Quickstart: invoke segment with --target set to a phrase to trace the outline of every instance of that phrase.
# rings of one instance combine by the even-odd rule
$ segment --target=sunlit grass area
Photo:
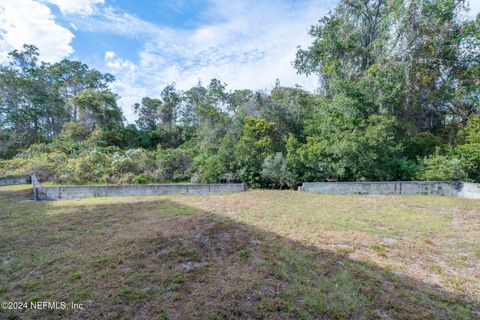
[[[30,202],[31,192],[28,186],[0,187],[0,301],[61,301],[83,304],[84,310],[0,310],[0,318],[12,318],[179,319],[195,318],[208,319],[231,318],[322,319],[477,319],[480,315],[480,201],[443,197],[417,196],[329,196],[286,191],[259,190],[226,195],[98,198],[49,202]]]

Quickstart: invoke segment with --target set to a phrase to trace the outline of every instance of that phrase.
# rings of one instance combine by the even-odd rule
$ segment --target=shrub
[[[130,184],[134,183],[134,181],[135,177],[136,177],[134,173],[129,172],[117,177],[118,178],[114,181],[111,182],[122,184]]]
[[[240,169],[239,171],[241,179],[250,187],[260,187],[264,186],[260,173],[262,169],[262,165],[266,157],[272,154],[273,150],[273,141],[272,137],[274,130],[274,123],[269,122],[263,118],[255,118],[251,116],[246,116],[242,134],[242,135],[236,147],[236,152]]]
[[[131,172],[135,174],[139,174],[146,171],[151,171],[154,169],[154,165],[153,156],[146,151],[142,149],[129,149],[125,151],[114,152],[111,165],[115,173],[122,174],[127,172]]]
[[[192,150],[179,148],[177,149],[163,149],[159,148],[156,152],[157,156],[156,164],[157,168],[154,173],[155,180],[162,181],[185,181],[190,179],[191,175],[191,170],[193,162],[193,154]]]
[[[133,183],[138,184],[146,184],[150,183],[154,181],[154,179],[152,175],[148,173],[144,173],[134,177],[132,180]]]
[[[274,155],[268,156],[263,163],[262,168],[261,174],[262,178],[266,180],[270,187],[277,188],[294,187],[298,182],[293,173],[289,170],[286,159],[283,154],[279,152]]]
[[[454,156],[459,158],[468,180],[476,181],[480,181],[480,115],[476,115],[471,117],[463,130],[459,132],[458,139],[463,142],[455,148],[453,152]]]
[[[91,151],[82,153],[79,157],[70,159],[65,168],[59,169],[63,174],[62,176],[69,180],[64,182],[78,183],[97,182],[104,182],[105,176],[110,176],[111,172],[110,165],[112,161],[111,155],[100,150],[91,150]]]
[[[421,162],[421,171],[419,174],[419,179],[432,180],[457,180],[480,181],[480,115],[475,115],[470,118],[464,129],[458,133],[457,140],[461,143],[452,149],[442,150],[438,148],[435,154],[429,157],[424,158]]]
[[[455,148],[453,153],[455,157],[459,159],[462,169],[465,173],[467,180],[476,181],[480,181],[480,143],[469,143],[460,145]]]
[[[225,168],[221,159],[218,155],[202,154],[195,158],[196,175],[198,178],[199,182],[206,183],[216,183],[221,182],[226,180],[226,172]]]
[[[429,155],[434,153],[437,147],[442,144],[441,137],[436,136],[429,132],[420,132],[412,137],[407,141],[406,148],[406,153],[409,159],[415,160],[417,157],[422,158]]]
[[[302,144],[292,137],[287,140],[287,158],[289,165],[301,181],[339,180],[348,181],[383,180],[412,179],[415,166],[404,158],[404,148],[397,135],[397,123],[395,118],[384,113],[370,116],[365,120],[357,118],[352,119],[344,115],[335,113],[332,115],[327,113],[319,116],[322,121],[332,122],[322,124],[323,130],[312,130],[312,135],[307,137],[306,143]],[[338,117],[343,118],[341,122]]]
[[[463,169],[460,159],[453,157],[449,155],[442,155],[437,152],[436,154],[426,158],[421,161],[421,168],[418,174],[419,179],[424,180],[437,180],[456,181],[465,179],[467,177],[466,173]]]

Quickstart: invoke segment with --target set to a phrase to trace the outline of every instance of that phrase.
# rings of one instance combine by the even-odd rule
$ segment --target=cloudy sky
[[[297,75],[291,64],[298,45],[306,46],[310,41],[307,32],[310,26],[335,6],[338,0],[189,0],[156,1],[152,0],[133,1],[127,0],[0,0],[0,63],[5,63],[7,51],[20,48],[24,43],[36,45],[40,49],[42,61],[55,62],[65,58],[80,60],[101,71],[111,73],[117,78],[113,89],[122,96],[119,102],[129,120],[133,119],[131,105],[145,96],[157,97],[165,85],[175,82],[178,89],[186,89],[201,81],[206,84],[213,77],[228,83],[228,89],[246,88],[259,89],[271,88],[277,78],[285,85],[299,84],[310,90],[317,87],[316,79]],[[480,11],[480,0],[471,2],[471,15]]]

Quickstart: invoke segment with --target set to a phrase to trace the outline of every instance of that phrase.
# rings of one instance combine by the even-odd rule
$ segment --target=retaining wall
[[[464,182],[462,190],[459,192],[458,196],[463,198],[474,199],[480,199],[480,184],[478,183],[468,183]]]
[[[34,190],[34,196],[36,200],[76,199],[90,197],[121,196],[143,196],[166,195],[201,195],[222,194],[245,191],[246,186],[242,183],[214,184],[173,184],[115,185],[55,186],[42,186],[34,176],[32,176],[32,186]]]
[[[8,176],[0,177],[0,186],[14,185],[27,184],[31,182],[31,177],[28,175],[23,175],[21,176]]]
[[[35,175],[29,176],[10,176],[0,177],[0,186],[32,183],[34,198],[38,200],[72,199],[79,198],[105,196],[141,196],[174,194],[197,195],[222,194],[245,191],[246,187],[244,183],[214,184],[158,184],[136,185],[103,185],[81,186],[42,186],[38,181]],[[431,194],[442,196],[452,196],[473,199],[480,199],[480,183],[433,181],[392,181],[390,182],[305,182],[297,189],[300,191],[325,194],[339,194],[343,195],[354,194],[395,195]]]
[[[305,182],[299,189],[299,191],[326,194],[338,194],[342,195],[355,194],[393,195],[400,195],[429,194],[443,196],[450,196],[474,199],[480,199],[480,184],[473,183],[459,182],[420,181],[393,181],[391,182]]]

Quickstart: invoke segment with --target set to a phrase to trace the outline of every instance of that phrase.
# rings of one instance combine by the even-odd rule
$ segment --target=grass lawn
[[[285,191],[259,190],[227,195],[102,198],[48,202],[25,201],[31,192],[28,186],[0,187],[0,301],[59,301],[85,304],[84,310],[0,310],[0,318],[23,319],[193,319],[257,318],[283,319],[480,319],[480,201],[444,197],[422,196],[331,196]]]

